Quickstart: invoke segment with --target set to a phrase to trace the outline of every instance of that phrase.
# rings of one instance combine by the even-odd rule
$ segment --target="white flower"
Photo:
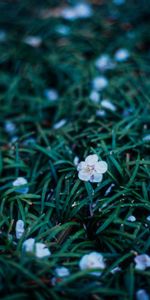
[[[101,105],[102,107],[112,111],[116,111],[116,106],[109,100],[106,99],[101,101]]]
[[[128,217],[127,220],[128,221],[133,222],[137,221],[136,220],[135,216],[132,215]]]
[[[19,177],[14,181],[13,181],[12,185],[15,187],[19,187],[21,188],[17,188],[15,191],[19,193],[24,194],[28,193],[29,189],[29,187],[27,186],[23,186],[28,184],[28,181],[23,177]]]
[[[57,100],[58,98],[58,92],[54,89],[46,89],[44,92],[44,94],[47,99],[47,100],[52,101],[52,102]]]
[[[35,243],[35,239],[31,238],[28,239],[23,242],[22,249],[26,252],[33,252],[34,250]]]
[[[24,232],[24,224],[23,220],[18,220],[16,223],[16,238],[19,239],[21,238]]]
[[[91,274],[96,276],[100,276],[102,272],[102,270],[104,270],[106,266],[102,255],[100,253],[96,252],[91,252],[90,254],[84,255],[81,259],[79,263],[79,266],[81,270],[86,270],[95,269],[97,268],[101,270],[99,271],[95,271],[89,274]]]
[[[36,244],[35,239],[31,238],[30,238],[26,240],[25,240],[23,244],[22,248],[25,252],[29,252],[34,253],[36,257],[41,258],[47,257],[51,255],[51,253],[44,243],[37,242]]]
[[[25,40],[23,40],[25,44],[26,44],[35,48],[37,48],[41,45],[42,41],[41,37],[35,36],[27,36],[27,37],[23,39]]]
[[[99,103],[100,99],[100,95],[99,92],[95,91],[97,90],[92,90],[89,97],[91,101],[96,102],[94,103]]]
[[[150,141],[150,134],[147,135],[143,137],[143,141]]]
[[[95,60],[95,65],[97,68],[98,69],[101,71],[105,71],[110,69],[114,69],[115,67],[115,63],[113,62],[112,61],[109,56],[110,55],[104,54],[97,58],[96,62]]]
[[[137,291],[136,294],[136,300],[150,300],[150,298],[146,291],[143,289],[141,289]]]
[[[120,49],[116,51],[115,56],[115,60],[118,62],[122,62],[126,61],[129,57],[129,51],[126,49]]]
[[[147,221],[150,221],[150,216],[148,216],[147,219]]]
[[[106,162],[104,161],[98,161],[98,157],[95,153],[94,155],[90,155],[86,157],[85,161],[81,161],[78,166],[77,169],[79,171],[78,176],[80,180],[94,182],[101,182],[103,177],[103,175],[102,174],[106,172],[108,167]]]
[[[36,257],[41,258],[47,257],[51,255],[51,253],[44,243],[37,242],[36,244],[35,242],[35,253]]]
[[[101,117],[106,116],[106,111],[104,110],[97,110],[96,112],[96,116],[100,117],[99,116]]]
[[[16,125],[11,121],[7,120],[4,125],[5,131],[10,134],[14,134],[16,130]]]
[[[76,155],[73,161],[73,162],[76,167],[79,163],[79,157],[77,156]]]
[[[60,278],[65,277],[66,277],[70,275],[70,272],[68,268],[61,266],[63,267],[58,267],[55,269],[55,273],[57,277],[62,277]]]
[[[67,122],[66,119],[63,119],[54,124],[53,128],[56,129],[58,129],[64,126],[66,123]]]
[[[113,274],[114,274],[121,271],[121,268],[117,266],[118,267],[113,268],[110,272]]]
[[[150,267],[150,256],[149,256],[146,254],[140,254],[142,255],[137,255],[134,259],[134,260],[136,264],[135,269],[138,270],[144,270],[149,267]]]
[[[74,7],[76,15],[78,18],[86,18],[91,17],[92,13],[92,9],[91,9],[90,5],[89,5],[85,3],[80,3],[78,4]]]
[[[106,78],[103,76],[97,76],[99,77],[95,77],[92,82],[93,89],[97,91],[101,91],[102,90],[108,86],[108,82],[107,78]]]

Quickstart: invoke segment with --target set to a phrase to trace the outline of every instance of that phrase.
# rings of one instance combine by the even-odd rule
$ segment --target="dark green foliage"
[[[130,0],[118,7],[110,1],[93,1],[94,15],[89,19],[66,21],[59,17],[41,18],[42,9],[55,9],[67,3],[63,1],[0,1],[0,29],[6,30],[6,40],[0,43],[0,194],[0,299],[6,300],[35,299],[39,300],[52,299],[60,300],[81,299],[102,300],[100,299],[122,300],[135,299],[135,294],[138,289],[143,288],[150,292],[150,269],[143,271],[135,271],[134,257],[136,253],[150,253],[150,222],[146,219],[150,212],[149,194],[150,190],[150,162],[149,157],[150,143],[142,138],[149,133],[150,117],[149,61],[150,57],[149,46],[148,1]],[[106,73],[110,85],[103,93],[104,98],[109,98],[118,109],[114,112],[108,111],[105,117],[96,117],[96,110],[101,109],[100,104],[93,103],[89,98],[92,78],[99,74],[94,65],[95,60],[101,53],[109,53],[112,57],[118,48],[128,48],[131,54],[127,62],[118,64],[116,68]],[[91,184],[80,181],[73,160],[76,155],[82,160],[90,153],[97,153],[101,159],[107,160],[109,168],[101,184]],[[103,254],[106,261],[107,267],[100,278],[92,276],[86,271],[80,271],[78,265],[80,258],[91,251],[97,251]],[[22,242],[29,237],[35,237],[37,241],[44,242],[50,249],[52,254],[48,260],[41,260],[22,253]],[[53,286],[51,282],[56,266],[64,265],[70,269],[71,275]],[[16,193],[11,183],[19,176],[25,177],[29,183],[29,193],[25,195]],[[21,218],[25,223],[25,234],[19,242],[15,243],[15,222]],[[23,39],[30,35],[42,37],[41,47],[34,48],[24,43]],[[44,95],[44,90],[50,87],[57,89],[60,100],[53,102],[48,101]],[[18,138],[16,142],[12,142],[12,136],[6,132],[4,123],[10,119],[16,126],[15,134]],[[56,31],[57,26],[63,24],[69,26],[70,32],[67,36],[63,36]],[[66,119],[68,123],[56,131],[52,126],[61,119]],[[109,272],[118,265],[123,269],[114,275]],[[106,197],[105,193],[112,182],[116,185]],[[136,216],[136,222],[132,223],[126,220],[131,215]],[[67,1],[70,5],[77,1]]]

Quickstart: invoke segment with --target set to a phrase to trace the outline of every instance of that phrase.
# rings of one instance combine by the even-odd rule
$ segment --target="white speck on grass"
[[[24,224],[23,220],[18,220],[16,223],[16,229],[15,227],[16,233],[16,238],[19,239],[21,238],[24,232]]]
[[[41,37],[37,36],[28,36],[24,38],[23,42],[28,45],[35,48],[41,47],[39,46],[42,44],[42,40]]]
[[[118,267],[113,268],[110,272],[110,273],[114,274],[121,271],[121,268],[117,266]]]
[[[68,268],[61,266],[63,267],[57,267],[55,270],[56,276],[61,278],[66,277],[70,275],[70,272]]]
[[[76,4],[74,8],[77,18],[81,18],[85,19],[83,18],[88,18],[92,16],[92,12],[93,13],[90,5],[86,3],[78,3],[77,6]]]
[[[67,20],[73,21],[77,19],[83,19],[91,17],[93,12],[92,11],[91,6],[89,4],[85,3],[79,3],[74,6],[70,7],[69,6],[64,8],[61,12],[61,17]]]
[[[67,120],[65,119],[63,119],[54,124],[53,128],[56,129],[58,129],[62,127],[66,124]]]
[[[17,189],[15,191],[21,194],[24,194],[28,193],[29,189],[28,185],[27,187],[28,181],[23,177],[18,177],[17,179],[13,181],[12,185],[15,187],[17,187]]]
[[[99,92],[95,91],[97,90],[92,90],[89,96],[90,100],[94,102],[95,103],[99,103],[100,99],[100,95]]]
[[[107,116],[106,115],[106,111],[102,110],[97,110],[96,112],[96,116],[101,117]]]
[[[96,68],[101,71],[103,71],[103,72],[107,70],[114,69],[116,65],[111,59],[108,54],[102,54],[101,56],[96,59],[95,64]]]
[[[92,81],[92,85],[93,89],[97,91],[101,91],[107,87],[108,85],[108,79],[106,77],[102,76],[99,76],[95,77]]]
[[[67,20],[72,21],[76,19],[77,17],[76,13],[74,9],[75,8],[69,7],[67,7],[63,9],[61,13],[61,17]]]
[[[16,127],[15,123],[14,123],[11,121],[7,120],[4,124],[4,128],[7,133],[11,135],[13,135],[16,131]]]
[[[136,217],[132,215],[128,217],[127,220],[127,221],[134,222],[136,221]]]
[[[46,89],[44,92],[44,96],[48,99],[46,100],[52,101],[52,102],[57,100],[58,98],[58,94],[57,90],[53,89]]]
[[[146,220],[150,222],[150,216],[149,216],[145,219],[148,219]]]
[[[126,61],[129,57],[130,55],[128,50],[126,49],[118,49],[115,54],[115,60],[118,62],[122,62]]]
[[[106,196],[112,191],[112,189],[115,185],[113,182],[108,188],[105,193],[105,197]]]
[[[105,99],[101,101],[101,106],[106,109],[110,110],[114,112],[116,111],[116,106],[109,100]]]

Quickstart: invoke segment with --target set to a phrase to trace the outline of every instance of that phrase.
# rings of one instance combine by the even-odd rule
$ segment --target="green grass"
[[[150,213],[149,195],[150,191],[150,162],[149,158],[150,142],[143,141],[143,137],[150,133],[150,92],[149,65],[150,53],[148,47],[149,26],[148,21],[148,1],[127,1],[123,6],[117,6],[110,1],[97,1],[98,5],[93,5],[94,15],[87,20],[65,21],[59,17],[41,18],[39,12],[43,9],[63,5],[65,1],[18,1],[0,1],[0,29],[6,30],[6,41],[0,43],[0,202],[0,299],[5,300],[35,299],[39,300],[52,299],[83,299],[133,300],[138,289],[145,288],[150,294],[150,268],[143,271],[136,271],[134,261],[135,253],[141,254],[150,252],[149,223],[146,218]],[[92,102],[89,98],[92,79],[99,74],[94,65],[95,60],[101,53],[109,53],[112,57],[118,48],[128,48],[131,54],[127,62],[118,63],[116,69],[105,72],[110,84],[103,93],[103,98],[109,98],[118,109],[114,112],[108,111],[104,117],[96,117],[96,112],[101,106]],[[100,184],[85,183],[78,179],[78,174],[73,162],[75,155],[82,160],[90,153],[94,153],[108,162],[108,171]],[[87,271],[80,271],[78,266],[80,258],[91,251],[97,251],[103,254],[107,267],[100,278],[89,275]],[[35,237],[37,241],[44,242],[53,253],[48,260],[40,260],[31,255],[22,255],[22,242],[29,237]],[[52,286],[51,281],[56,267],[62,265],[68,267],[72,275]],[[25,195],[16,193],[11,183],[19,176],[25,177],[29,183],[29,193]],[[43,44],[37,49],[24,44],[23,39],[29,35],[41,36]],[[15,236],[15,222],[21,218],[25,223],[25,235],[17,242]],[[59,96],[58,101],[51,103],[44,96],[44,90],[50,87],[57,89]],[[16,142],[11,141],[12,136],[6,132],[4,125],[6,120],[11,120],[16,126],[15,134],[18,138]],[[70,27],[70,34],[66,37],[56,32],[57,25],[65,24]],[[68,123],[56,131],[52,126],[61,119],[66,119]],[[118,265],[123,269],[114,275],[109,272]],[[136,215],[136,222],[132,223],[127,221],[129,215]],[[115,186],[106,197],[105,192],[113,182]],[[123,111],[130,108],[130,113],[124,118]],[[30,138],[35,140],[28,144]],[[75,201],[77,206],[71,206]],[[117,18],[112,17],[118,14]]]

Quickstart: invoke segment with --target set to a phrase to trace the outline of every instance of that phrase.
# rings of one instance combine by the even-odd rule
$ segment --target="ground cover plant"
[[[47,0],[43,1],[15,0],[17,1],[0,1],[0,167],[0,299],[6,300],[29,299],[62,299],[125,300],[129,299],[146,300],[150,298],[150,205],[149,201],[150,185],[149,153],[150,147],[150,97],[149,61],[150,57],[149,42],[149,1],[118,0],[108,1],[95,0],[87,2]]]

